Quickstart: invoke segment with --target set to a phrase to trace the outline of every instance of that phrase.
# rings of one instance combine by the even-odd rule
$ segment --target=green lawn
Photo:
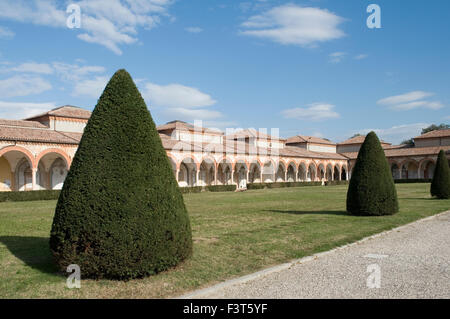
[[[322,187],[307,187],[259,190],[236,193],[211,193],[185,194],[185,200],[191,219],[194,241],[194,256],[174,269],[149,278],[125,282],[102,280],[82,280],[82,289],[69,289],[65,287],[66,276],[56,273],[48,246],[48,238],[56,201],[14,202],[0,203],[0,298],[137,298],[172,297],[197,288],[208,286],[227,279],[243,275],[294,259],[330,249],[409,222],[450,209],[450,200],[434,200],[429,197],[429,184],[397,184],[401,212],[393,216],[377,217],[355,217],[347,215],[345,211],[346,186]]]

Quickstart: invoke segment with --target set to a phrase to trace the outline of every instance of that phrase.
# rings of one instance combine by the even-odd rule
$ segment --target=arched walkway
[[[291,162],[292,163],[289,163],[287,171],[287,182],[295,182],[296,180],[296,172],[295,163]]]
[[[218,164],[217,173],[217,183],[220,185],[228,185],[232,184],[232,170],[233,166],[231,161],[226,159],[224,159]]]
[[[275,178],[275,169],[274,165],[272,161],[268,161],[264,164],[262,172],[263,182],[266,183],[273,183]]]
[[[237,185],[238,190],[239,189],[246,189],[247,187],[247,182],[248,168],[246,162],[242,160],[238,160],[235,164],[235,171],[234,180]]]
[[[261,183],[261,166],[259,162],[257,161],[255,161],[250,164],[249,175],[249,183]]]
[[[42,152],[37,158],[38,168],[39,173],[37,176],[37,184],[39,185],[39,189],[46,189],[57,190],[62,189],[63,184],[68,172],[69,168],[70,158],[63,151],[59,150],[50,149]]]
[[[305,164],[306,163],[301,163],[298,168],[297,179],[297,180],[302,182],[307,181],[308,170]]]
[[[196,185],[197,181],[196,182],[197,174],[197,164],[193,158],[189,157],[184,159],[183,159],[180,165],[178,176],[178,183],[180,187],[192,187]]]
[[[286,172],[284,164],[281,162],[279,162],[276,175],[275,181],[278,182],[285,182]]]
[[[214,185],[215,183],[215,164],[213,160],[209,158],[204,158],[200,166],[200,168],[198,186],[205,186]]]

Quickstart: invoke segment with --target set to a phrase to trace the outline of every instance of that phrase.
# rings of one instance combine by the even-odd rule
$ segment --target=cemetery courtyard
[[[373,217],[350,216],[345,210],[347,186],[323,186],[252,190],[244,192],[203,193],[185,194],[184,199],[190,218],[194,243],[193,256],[172,269],[150,277],[125,281],[103,280],[83,280],[83,273],[81,268],[81,289],[67,289],[66,284],[67,274],[57,273],[49,248],[49,237],[56,201],[0,202],[0,298],[162,298],[175,297],[192,290],[208,286],[288,261],[331,249],[360,239],[450,209],[450,200],[431,199],[429,192],[430,184],[424,183],[396,184],[400,210],[396,215]]]

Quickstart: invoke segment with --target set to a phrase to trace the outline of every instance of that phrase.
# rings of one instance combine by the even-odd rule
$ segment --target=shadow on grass
[[[284,210],[264,210],[267,212],[280,213],[285,214],[304,215],[351,215],[345,211],[304,211]]]
[[[57,274],[58,271],[56,265],[54,264],[52,255],[49,246],[49,238],[39,237],[8,236],[7,236],[0,236],[0,242],[5,245],[12,254],[24,262],[28,266],[41,272],[51,274]]]

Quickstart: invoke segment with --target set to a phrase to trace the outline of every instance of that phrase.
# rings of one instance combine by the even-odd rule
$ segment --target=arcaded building
[[[348,180],[360,147],[364,140],[362,135],[337,144],[322,138],[298,135],[285,139],[251,129],[243,130],[227,135],[219,131],[191,125],[182,121],[173,121],[157,127],[164,148],[172,165],[173,171],[180,187],[235,184],[239,189],[245,189],[248,183],[269,183],[278,182]],[[61,189],[91,112],[74,106],[62,106],[45,113],[22,120],[0,120],[0,191],[21,191],[47,189]],[[415,146],[397,145],[381,142],[391,167],[395,179],[431,179],[438,153],[442,148],[450,158],[450,129],[431,132],[415,138]]]

